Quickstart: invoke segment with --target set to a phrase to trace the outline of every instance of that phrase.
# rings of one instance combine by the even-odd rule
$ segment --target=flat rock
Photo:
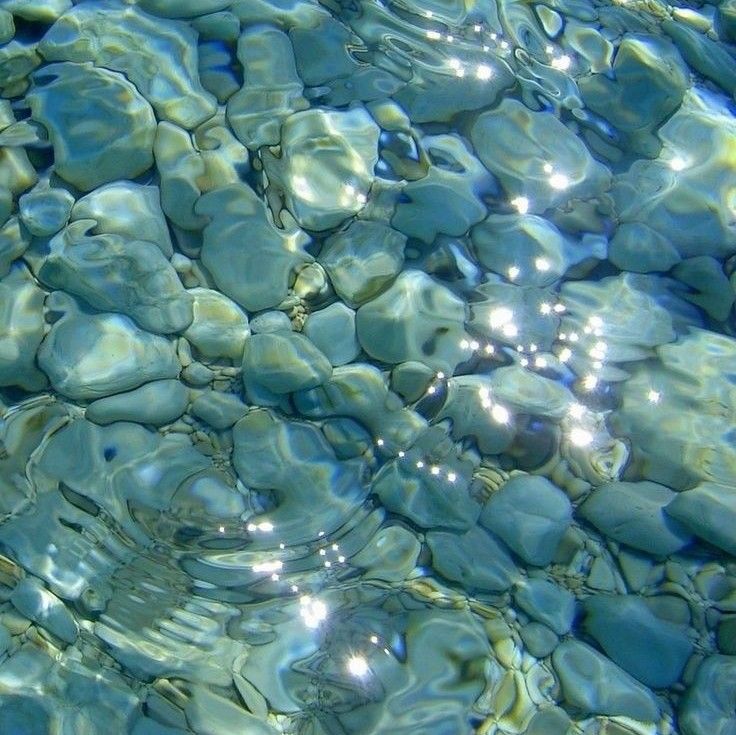
[[[677,494],[665,508],[667,515],[683,524],[686,528],[705,541],[718,547],[732,555],[736,555],[736,539],[733,532],[736,522],[736,488],[731,485],[720,484],[712,482],[702,482],[692,489]]]
[[[567,589],[547,580],[533,577],[519,583],[514,592],[514,600],[517,605],[532,618],[544,624],[560,635],[568,633],[574,620],[576,609],[575,597]]]
[[[693,645],[687,636],[684,628],[657,617],[642,598],[631,595],[595,595],[585,599],[582,604],[586,614],[583,627],[600,645],[612,660],[645,685],[655,688],[669,687],[678,680],[693,650]]]
[[[541,476],[524,475],[511,477],[486,503],[480,516],[480,523],[504,540],[509,547],[528,563],[537,566],[545,566],[551,562],[558,545],[572,520],[572,510],[567,496],[547,479]]]
[[[183,414],[189,401],[189,390],[179,380],[161,380],[148,383],[132,391],[102,398],[91,403],[86,409],[85,417],[92,422],[103,425],[119,421],[124,421],[159,426],[173,422]]]
[[[561,684],[563,697],[568,704],[586,713],[613,716],[617,715],[650,722],[656,721],[659,717],[659,708],[653,695],[649,690],[599,652],[581,641],[570,639],[560,644],[552,654],[552,664]]]
[[[343,303],[337,302],[322,309],[311,313],[304,326],[303,333],[329,360],[333,366],[340,366],[354,361],[360,353],[361,349],[356,337],[355,318],[355,312]]]
[[[474,526],[462,535],[446,532],[429,532],[426,536],[426,541],[432,553],[432,566],[446,578],[460,584],[466,589],[476,589],[494,592],[501,592],[510,588],[519,574],[514,562],[504,545],[497,539],[479,526]]]
[[[611,539],[656,556],[666,556],[680,550],[692,542],[693,537],[683,525],[665,513],[665,507],[676,497],[676,493],[665,486],[648,481],[638,482],[613,482],[597,487],[579,509],[578,513]]]
[[[683,735],[732,735],[736,731],[732,703],[736,694],[736,656],[712,655],[704,659],[697,671],[693,681],[682,699],[679,710],[679,722]]]
[[[215,290],[196,287],[187,291],[193,300],[193,320],[183,333],[184,337],[193,345],[200,354],[207,358],[214,359],[224,357],[238,362],[242,360],[245,341],[250,333],[248,318],[244,311],[228,297]]]

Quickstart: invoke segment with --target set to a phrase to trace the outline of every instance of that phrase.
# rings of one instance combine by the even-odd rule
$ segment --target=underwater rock
[[[351,362],[357,358],[361,349],[356,337],[355,318],[355,312],[343,303],[337,302],[318,311],[312,312],[305,323],[303,330],[304,335],[327,357],[333,366],[339,366]]]
[[[652,722],[659,718],[659,709],[653,694],[641,684],[600,653],[588,645],[578,640],[570,639],[561,643],[552,655],[552,664],[561,684],[564,699],[568,704],[581,710],[586,713],[614,716],[618,715],[634,719]]]
[[[358,338],[364,350],[372,357],[385,363],[398,363],[412,360],[421,362],[435,370],[451,374],[459,363],[465,359],[460,342],[467,337],[464,327],[466,308],[464,302],[448,289],[421,271],[405,269],[387,291],[358,309],[356,322]]]
[[[361,551],[350,559],[350,563],[363,569],[363,579],[377,579],[389,582],[404,581],[415,568],[421,549],[421,544],[413,532],[399,525],[390,525],[382,527]]]
[[[267,217],[265,206],[252,189],[245,184],[232,184],[205,194],[199,200],[195,209],[198,214],[210,217],[210,222],[205,228],[201,257],[203,263],[211,273],[219,289],[249,312],[276,307],[285,298],[297,267],[312,260],[304,249],[310,238],[298,228],[277,229]]]
[[[486,501],[480,516],[480,524],[497,535],[517,554],[528,563],[535,566],[545,566],[551,562],[558,545],[572,520],[572,508],[565,494],[543,476],[521,475],[512,477]]]
[[[458,136],[448,135],[438,135],[425,137],[421,143],[432,163],[425,177],[409,182],[402,188],[402,198],[397,205],[395,214],[391,221],[393,227],[408,236],[430,243],[440,234],[459,236],[464,234],[486,215],[486,207],[479,195],[484,191],[491,189],[491,177]]]
[[[512,410],[512,413],[521,413],[548,418],[558,421],[565,416],[574,400],[572,393],[561,383],[533,372],[519,365],[512,365],[492,370],[488,384],[491,400],[498,400],[502,405]]]
[[[622,223],[643,223],[669,241],[682,257],[709,255],[718,258],[728,257],[736,251],[736,224],[731,213],[731,181],[732,164],[729,153],[736,144],[736,125],[730,112],[694,89],[688,92],[680,109],[660,129],[658,134],[663,146],[660,157],[654,160],[638,160],[624,173],[617,175],[611,192]]]
[[[614,482],[598,486],[580,507],[578,513],[611,539],[656,556],[667,556],[680,550],[692,542],[693,538],[686,528],[665,512],[665,507],[677,496],[671,489],[655,483],[645,482]]]
[[[432,565],[444,577],[460,584],[466,589],[476,589],[493,592],[502,592],[510,588],[518,577],[518,572],[513,560],[504,545],[490,533],[478,526],[474,526],[461,535],[452,533],[430,531],[426,536],[426,541],[432,553]]]
[[[65,63],[48,64],[33,75],[33,87],[26,97],[32,111],[32,116],[47,128],[54,150],[54,170],[63,179],[85,192],[117,179],[135,178],[153,165],[153,143],[155,132],[155,117],[150,106],[134,86],[122,74],[95,67],[90,63]]]
[[[247,389],[249,384],[256,384],[277,395],[313,388],[322,384],[329,379],[333,369],[326,356],[306,337],[301,334],[289,331],[284,332],[253,334],[245,340],[243,358],[243,378]]]
[[[621,270],[642,273],[657,271],[665,272],[678,263],[681,259],[677,250],[668,239],[642,222],[623,223],[618,227],[609,247],[608,256],[610,261]]]
[[[344,230],[334,234],[327,238],[318,258],[328,274],[336,292],[348,306],[355,308],[375,297],[389,286],[400,272],[404,261],[404,250],[406,239],[402,234],[380,222],[355,220]]]
[[[39,280],[51,287],[69,292],[81,297],[96,309],[123,313],[135,320],[144,330],[165,334],[182,331],[192,322],[192,298],[185,290],[175,270],[154,243],[141,240],[129,241],[118,235],[87,235],[93,223],[89,220],[77,220],[49,242],[49,251],[38,273]]]
[[[457,439],[468,437],[474,438],[480,451],[484,454],[499,454],[510,446],[515,433],[504,411],[506,407],[501,404],[501,413],[497,413],[495,417],[492,411],[493,405],[490,399],[491,381],[486,377],[479,375],[463,375],[451,378],[447,382],[447,393],[445,401],[435,420],[439,421],[449,418],[452,422],[452,436]]]
[[[356,106],[346,111],[313,109],[297,112],[287,118],[282,127],[280,157],[266,157],[263,162],[271,186],[284,197],[285,205],[299,225],[308,230],[322,231],[334,227],[363,208],[374,178],[373,170],[378,158],[377,147],[380,130],[364,108]]]
[[[589,237],[577,245],[567,238],[549,221],[536,215],[514,215],[492,214],[471,230],[471,239],[480,264],[500,275],[505,277],[510,273],[517,273],[513,280],[521,286],[548,286],[561,278],[570,267],[586,259],[603,259],[606,255],[605,243]]]
[[[215,113],[216,101],[199,83],[197,69],[196,34],[183,22],[151,17],[134,6],[122,6],[114,2],[100,2],[93,5],[77,5],[62,16],[51,28],[39,45],[40,52],[49,61],[93,62],[98,66],[124,74],[156,111],[159,117],[188,129],[193,128]]]
[[[426,427],[426,421],[414,411],[404,407],[398,396],[389,390],[384,377],[376,367],[365,363],[354,363],[334,368],[331,376],[322,386],[295,394],[293,398],[295,405],[302,415],[311,418],[320,419],[333,416],[344,416],[352,418],[367,429],[385,453],[395,453],[412,445]]]
[[[159,426],[173,422],[183,414],[189,402],[189,390],[177,380],[160,380],[148,383],[132,391],[102,398],[90,403],[85,412],[85,417],[92,422],[104,425],[119,421],[125,421]]]
[[[243,351],[246,339],[250,333],[247,315],[231,299],[215,290],[203,288],[192,288],[187,291],[193,300],[193,318],[191,323],[182,334],[196,349],[203,357],[212,359],[229,358],[236,362],[242,361]]]
[[[51,187],[47,180],[36,184],[34,188],[19,197],[18,201],[20,218],[31,234],[38,237],[50,236],[56,233],[64,227],[69,219],[74,202],[74,198],[69,192],[62,188]]]
[[[505,98],[495,109],[482,113],[473,125],[470,136],[477,154],[483,163],[500,181],[508,198],[524,197],[528,200],[530,213],[541,213],[553,206],[558,206],[574,198],[591,199],[605,191],[610,183],[610,173],[605,166],[594,160],[582,141],[552,113],[532,111],[513,98]]]
[[[89,400],[129,390],[153,380],[177,378],[180,368],[172,343],[163,337],[140,330],[127,316],[116,314],[100,314],[68,313],[54,323],[38,349],[38,364],[58,392],[73,400]]]
[[[95,220],[96,224],[89,230],[93,234],[117,234],[128,240],[144,240],[156,244],[166,258],[171,258],[173,250],[167,223],[161,208],[160,199],[161,193],[158,187],[151,184],[143,185],[130,181],[115,181],[95,189],[75,202],[71,214],[71,220]]]
[[[10,267],[10,272],[0,280],[0,322],[3,326],[0,336],[0,385],[5,386],[17,385],[26,390],[42,390],[46,384],[45,376],[38,370],[35,360],[36,352],[44,335],[44,319],[43,308],[45,293],[37,286],[33,277],[24,264],[19,263]]]
[[[733,728],[733,712],[730,705],[736,692],[736,656],[712,655],[704,659],[698,668],[693,681],[682,699],[679,710],[679,720],[683,735],[729,735]]]
[[[531,622],[523,626],[520,630],[520,636],[525,647],[532,656],[539,659],[544,658],[552,652],[559,642],[557,635],[545,625],[537,622]]]
[[[554,312],[550,313],[551,307],[558,302],[557,294],[550,288],[542,288],[505,283],[498,280],[490,280],[476,288],[470,303],[471,318],[467,324],[473,331],[490,339],[516,348],[519,343],[519,335],[522,328],[526,344],[535,344],[540,352],[549,352],[557,336],[559,324],[559,319]]]
[[[188,722],[195,732],[207,733],[207,735],[226,735],[237,732],[248,733],[248,735],[277,735],[277,730],[230,700],[206,687],[199,685],[194,685],[189,690],[189,698],[184,708]]]
[[[703,309],[711,318],[717,321],[725,321],[728,317],[734,304],[736,296],[732,288],[720,262],[711,256],[701,256],[680,261],[672,270],[672,275],[680,281],[693,289],[694,293],[682,294],[684,298]]]
[[[588,108],[608,121],[619,131],[630,136],[650,132],[667,119],[679,106],[690,83],[690,74],[676,47],[666,39],[651,34],[629,34],[624,37],[617,48],[612,70],[584,77],[579,80],[580,91]],[[631,142],[635,149],[639,148],[635,139]]]
[[[253,334],[268,333],[273,333],[281,331],[293,331],[294,327],[287,314],[281,311],[266,311],[260,313],[251,319],[249,326]]]
[[[718,547],[732,555],[736,555],[736,540],[733,534],[734,523],[736,523],[736,488],[731,484],[720,484],[712,482],[701,482],[693,488],[677,494],[664,509],[667,515],[683,524],[686,528],[705,541]]]
[[[409,519],[421,528],[444,528],[463,532],[474,526],[480,514],[481,504],[470,495],[470,484],[472,477],[472,465],[465,459],[457,457],[453,445],[445,440],[436,443],[436,429],[429,429],[413,448],[383,465],[373,478],[372,489],[387,509]]]
[[[292,46],[288,35],[277,28],[260,25],[246,28],[240,35],[237,46],[237,57],[243,69],[243,86],[231,96],[227,104],[227,118],[237,138],[250,149],[276,145],[280,142],[282,134],[282,124],[287,123],[293,114],[308,108],[308,103],[302,95],[303,85],[297,73]]]
[[[692,328],[676,342],[657,348],[658,362],[647,364],[640,363],[631,371],[632,375],[622,386],[620,407],[611,414],[611,426],[617,435],[631,437],[633,461],[631,469],[641,477],[678,490],[688,490],[701,481],[732,486],[736,454],[731,438],[734,421],[733,408],[736,404],[733,373],[736,362],[736,340],[728,336]],[[651,390],[667,399],[653,405]]]
[[[571,592],[555,583],[542,578],[530,577],[518,582],[514,592],[514,602],[533,619],[542,623],[559,635],[564,635],[570,631],[576,612],[576,600]]]
[[[191,413],[201,419],[217,430],[223,430],[232,426],[247,413],[248,407],[236,395],[208,390],[203,392],[192,401],[191,408]]]
[[[72,644],[76,641],[78,634],[78,626],[71,613],[67,608],[64,602],[44,588],[38,581],[26,576],[17,586],[11,596],[10,600],[14,607],[22,614],[36,622],[41,626],[66,643]]]
[[[347,520],[367,496],[368,489],[363,482],[363,462],[358,460],[340,461],[318,428],[307,422],[281,419],[267,409],[253,409],[233,427],[233,463],[238,475],[246,486],[273,494],[276,506],[259,517],[273,524],[280,534],[295,544],[316,539],[320,531],[328,535]]]
[[[4,278],[11,270],[11,264],[24,253],[30,244],[31,240],[31,236],[18,217],[10,217],[0,228],[0,279]]]
[[[594,638],[613,661],[630,674],[647,686],[655,688],[668,687],[679,679],[686,663],[693,651],[693,646],[684,629],[654,615],[643,599],[633,595],[594,595],[583,600],[582,605],[586,616],[583,624],[584,630]]]

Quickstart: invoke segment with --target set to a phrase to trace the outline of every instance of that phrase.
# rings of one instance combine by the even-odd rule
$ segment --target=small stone
[[[191,407],[192,414],[201,419],[217,430],[223,430],[229,428],[245,415],[248,409],[239,397],[233,394],[214,391],[204,391],[193,400]]]
[[[539,578],[531,578],[520,583],[514,593],[514,600],[517,605],[532,618],[544,624],[560,635],[566,634],[572,626],[576,610],[576,602],[574,596],[566,589],[550,581]]]
[[[544,658],[554,650],[558,643],[558,639],[554,632],[544,625],[537,622],[531,622],[521,628],[520,633],[523,642],[530,654],[539,659]]]
[[[325,308],[310,314],[304,326],[303,333],[329,360],[333,366],[340,366],[354,361],[360,353],[360,346],[357,340],[355,328],[355,312],[343,303],[337,302]]]

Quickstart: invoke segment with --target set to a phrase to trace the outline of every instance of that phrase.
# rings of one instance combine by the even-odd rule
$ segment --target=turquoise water
[[[736,5],[648,1],[313,0],[0,0],[0,735],[655,735],[736,734],[736,347],[733,308],[736,285]]]

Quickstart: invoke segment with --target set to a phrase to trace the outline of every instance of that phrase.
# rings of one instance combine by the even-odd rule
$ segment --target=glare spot
[[[474,31],[477,32],[481,32],[481,27],[479,24],[475,24],[474,27]]]
[[[455,70],[455,76],[459,78],[463,78],[465,75],[465,70],[462,68],[460,68]]]
[[[655,404],[659,402],[661,398],[661,393],[653,389],[650,389],[647,394],[647,398],[650,402]]]
[[[483,64],[477,66],[476,73],[476,78],[482,81],[486,81],[490,79],[492,75],[492,69],[490,66]]]
[[[509,307],[498,307],[491,310],[489,318],[491,329],[498,329],[511,322],[514,317],[514,313]]]
[[[280,560],[271,561],[263,562],[253,565],[252,570],[253,572],[260,573],[265,572],[269,573],[281,570],[283,566],[283,562]]]
[[[535,266],[538,271],[543,272],[547,271],[552,267],[548,259],[541,257],[535,259]]]
[[[526,358],[522,358],[520,361],[521,366],[523,367],[527,367],[529,364],[529,360]]]
[[[582,447],[589,446],[593,440],[593,435],[588,431],[579,427],[574,427],[570,432],[570,440],[575,446]]]
[[[306,626],[310,628],[317,628],[327,617],[328,611],[324,602],[312,598],[308,595],[305,595],[300,598],[300,614]]]
[[[277,573],[273,573],[271,576],[271,580],[274,581],[279,581],[280,577]]]
[[[585,413],[586,409],[582,404],[574,403],[569,406],[568,411],[571,416],[575,419],[581,419]]]
[[[518,196],[510,201],[511,205],[515,207],[520,214],[526,214],[529,209],[530,203],[528,198],[523,196]]]
[[[429,395],[433,395],[436,391],[436,387],[432,385],[428,387],[427,392]]]
[[[461,68],[461,64],[460,60],[456,58],[452,58],[449,62],[449,66],[454,69],[456,69],[456,70]]]
[[[563,313],[566,309],[566,307],[561,303],[556,303],[553,308],[556,314],[557,313]]]
[[[504,49],[508,49],[509,47],[509,42],[505,40],[502,40],[500,46]]]
[[[403,458],[405,456],[405,452],[402,450],[398,452],[398,456],[399,458]]]
[[[553,58],[551,62],[552,67],[563,71],[569,69],[571,64],[571,60],[570,56],[566,55],[561,55],[563,56]]]
[[[447,478],[449,482],[453,483],[455,482],[457,478],[456,473],[452,472],[448,472],[447,477]]]
[[[378,638],[376,635],[372,635],[370,638],[370,642],[374,644],[378,644]]]
[[[549,55],[553,54],[554,50],[554,47],[551,45],[546,45],[545,50],[545,52]]]
[[[422,469],[424,466],[424,462],[420,460],[416,462],[416,466],[418,469]]]
[[[494,353],[495,349],[493,345],[489,344],[487,344],[484,349],[485,353],[490,355]]]
[[[454,37],[451,35],[447,35],[446,38],[447,42],[451,42],[450,43],[454,41]]]
[[[219,526],[219,533],[224,533],[225,531],[225,527],[223,526]]]
[[[429,30],[426,35],[428,39],[433,40],[438,40],[441,38],[441,34],[438,32],[433,30]]]
[[[516,266],[510,266],[507,272],[509,280],[514,280],[519,276],[520,272],[520,268]]]
[[[540,306],[540,313],[543,315],[548,315],[552,312],[552,308],[550,304],[543,302]]]
[[[324,562],[324,567],[326,568],[330,568],[331,566],[331,560],[330,562],[329,560]]]
[[[463,339],[460,343],[461,350],[462,349],[468,349],[470,345],[469,341],[465,339]]]
[[[497,423],[502,424],[507,424],[510,419],[510,414],[508,410],[503,406],[499,404],[494,404],[491,410],[491,416]]]
[[[570,183],[569,179],[566,175],[559,173],[553,173],[549,179],[549,183],[552,188],[558,190],[563,190],[569,187]]]
[[[478,350],[480,345],[479,344],[477,341],[473,340],[472,342],[471,340],[470,346],[472,350]]]
[[[672,170],[676,172],[681,171],[685,169],[687,165],[686,161],[682,157],[676,156],[669,161],[669,165]]]
[[[518,336],[518,329],[516,325],[512,323],[509,323],[502,326],[502,333],[507,337],[512,338]]]
[[[344,563],[346,559],[346,557],[342,555],[338,556],[338,562],[340,563]]]
[[[384,441],[382,438],[378,438],[376,441],[377,446],[381,447],[384,446]]]
[[[259,531],[266,532],[272,532],[274,528],[273,524],[269,522],[265,521],[260,523],[259,523],[257,527]]]
[[[546,368],[547,366],[547,362],[546,358],[540,356],[535,359],[535,367],[542,369]]]
[[[438,372],[436,375],[436,376],[438,380],[442,380],[446,377],[445,376],[444,372]]]
[[[548,174],[551,174],[553,170],[553,166],[549,163],[545,163],[543,166],[543,171]]]
[[[326,555],[326,550],[323,548],[319,550],[319,555],[324,556]]]
[[[566,347],[561,350],[559,354],[559,358],[560,362],[565,363],[571,359],[572,355],[572,351]]]
[[[589,323],[593,328],[598,328],[603,326],[603,321],[601,317],[597,315],[589,317]]]
[[[585,390],[590,391],[594,390],[598,384],[598,377],[592,374],[587,374],[583,379],[582,383]]]
[[[368,662],[361,656],[354,655],[349,658],[347,664],[347,669],[351,675],[360,678],[364,678],[369,672]]]

